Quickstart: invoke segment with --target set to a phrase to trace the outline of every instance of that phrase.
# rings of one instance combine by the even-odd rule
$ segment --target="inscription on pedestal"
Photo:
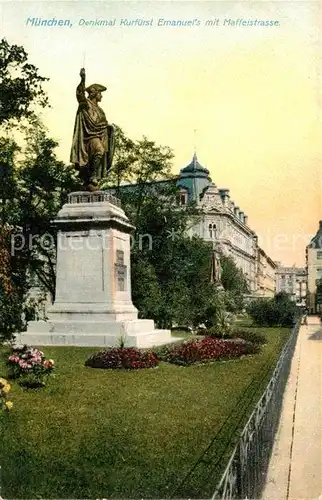
[[[127,291],[127,267],[124,263],[124,252],[121,250],[117,250],[116,253],[115,271],[116,289],[118,291]]]

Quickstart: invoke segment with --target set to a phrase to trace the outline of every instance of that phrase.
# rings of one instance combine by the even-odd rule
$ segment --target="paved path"
[[[317,317],[308,317],[308,326],[301,326],[292,363],[290,375],[286,387],[282,412],[279,428],[277,433],[267,477],[267,482],[262,499],[267,500],[308,500],[322,498],[322,328]]]

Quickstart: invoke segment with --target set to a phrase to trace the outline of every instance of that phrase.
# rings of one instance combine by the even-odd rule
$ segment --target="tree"
[[[141,311],[149,311],[149,315],[161,328],[169,328],[174,324],[195,326],[201,322],[205,322],[211,314],[210,310],[214,305],[214,300],[216,292],[215,285],[210,282],[212,246],[197,237],[189,238],[186,233],[187,225],[192,217],[198,217],[198,212],[193,205],[183,208],[176,205],[177,188],[172,184],[161,183],[153,186],[145,192],[143,200],[135,189],[122,193],[123,206],[131,220],[136,216],[136,229],[132,251],[132,282],[133,300],[137,308]],[[151,278],[152,293],[144,292],[140,279],[141,272],[144,280],[147,275]],[[137,202],[141,204],[141,211],[137,212]]]
[[[167,146],[160,146],[145,136],[140,140],[133,140],[127,137],[122,129],[118,125],[113,124],[115,132],[115,152],[113,160],[113,165],[102,187],[115,187],[120,194],[119,186],[123,183],[130,183],[138,185],[142,185],[160,179],[171,178],[171,161],[174,156],[172,150]]]
[[[51,222],[67,198],[68,192],[78,189],[79,183],[74,169],[57,160],[55,153],[57,143],[47,136],[47,131],[39,120],[33,119],[25,130],[25,146],[19,148],[12,140],[1,138],[0,143],[2,155],[2,170],[5,174],[6,182],[0,184],[0,198],[2,202],[2,225],[9,224],[13,229],[11,237],[11,261],[13,269],[19,270],[19,274],[27,279],[35,277],[54,296],[55,285],[56,231]]]
[[[225,290],[234,291],[241,293],[249,293],[247,281],[241,269],[238,268],[233,258],[230,256],[221,255],[220,261],[222,268],[222,274],[221,278],[222,284]]]
[[[159,317],[162,300],[162,294],[154,268],[148,259],[146,255],[140,255],[138,252],[132,253],[131,257],[132,265],[131,270],[132,292],[132,297],[133,303],[139,308],[139,318],[155,318]]]
[[[1,225],[3,226],[11,221],[12,217],[12,201],[16,193],[17,184],[15,174],[15,167],[14,165],[16,156],[20,149],[14,140],[8,138],[0,137],[0,191],[1,213]]]
[[[113,188],[117,197],[122,201],[131,203],[132,207],[135,207],[131,214],[133,223],[135,224],[139,216],[142,205],[146,196],[152,189],[151,183],[163,179],[169,179],[173,177],[171,174],[171,161],[174,155],[170,148],[166,146],[158,145],[144,136],[141,140],[134,141],[126,137],[122,129],[114,124],[115,132],[115,142],[116,146],[112,169],[111,169],[105,182],[104,180],[101,187],[103,189]],[[126,191],[121,185],[127,183],[135,185],[135,191],[131,187]]]
[[[11,229],[8,225],[1,225],[0,228],[0,341],[6,340],[10,340],[15,332],[21,330],[23,327],[22,315],[21,314],[23,305],[24,288],[17,278],[16,274],[12,268],[11,263],[10,249]]]
[[[2,39],[0,43],[0,126],[4,124],[9,124],[14,120],[19,121],[23,118],[29,119],[34,116],[34,107],[37,105],[45,108],[48,104],[48,99],[41,85],[48,79],[39,75],[38,70],[34,65],[28,62],[28,55],[23,47],[15,45],[9,45],[6,39]]]
[[[225,302],[227,310],[236,313],[242,310],[244,306],[244,294],[249,293],[249,289],[247,281],[241,269],[238,268],[234,260],[231,256],[220,255],[220,261],[222,268],[222,273],[221,278],[222,284],[225,290]]]
[[[27,142],[31,149],[31,143],[38,134],[36,115],[37,107],[48,107],[48,98],[42,86],[47,79],[39,74],[38,69],[28,61],[28,55],[23,47],[9,44],[6,39],[1,39],[0,44],[0,130],[9,129],[12,135],[18,128],[24,132],[27,123],[31,128],[27,137]],[[0,139],[0,173],[1,229],[10,226],[11,230],[11,247],[15,237],[15,232],[19,231],[21,239],[25,238],[32,225],[26,219],[30,216],[32,211],[29,203],[35,192],[33,185],[26,192],[22,187],[23,179],[28,163],[28,147],[25,155],[15,141],[3,135]],[[22,251],[11,252],[11,272],[20,278],[21,295],[26,291],[26,277],[32,251],[29,245]],[[21,154],[26,163],[19,169],[17,154]],[[39,207],[40,221],[43,215]]]
[[[64,165],[64,163],[58,160],[55,153],[57,142],[48,136],[45,128],[38,120],[34,120],[32,124],[26,130],[26,148],[24,152],[23,161],[17,171],[17,191],[16,195],[17,215],[16,225],[20,227],[20,234],[24,244],[23,251],[26,257],[31,275],[36,275],[38,279],[53,296],[55,288],[56,230],[52,223],[60,208],[67,200],[68,193],[79,189],[79,181],[73,167]]]

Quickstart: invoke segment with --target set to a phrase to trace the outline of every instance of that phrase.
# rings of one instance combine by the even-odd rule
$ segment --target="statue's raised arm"
[[[76,94],[77,100],[80,104],[83,103],[87,103],[87,100],[85,94],[85,82],[86,76],[85,69],[83,68],[81,68],[80,73],[81,81],[76,90]]]

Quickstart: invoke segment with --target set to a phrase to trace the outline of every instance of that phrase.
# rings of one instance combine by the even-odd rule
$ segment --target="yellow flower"
[[[11,401],[7,401],[5,404],[5,405],[8,410],[12,409],[13,405],[13,404]]]
[[[9,392],[11,388],[10,384],[7,383],[3,388],[2,390],[4,393],[8,393]]]
[[[2,378],[0,378],[0,392],[7,393],[10,391],[11,387],[9,383],[4,379]]]

